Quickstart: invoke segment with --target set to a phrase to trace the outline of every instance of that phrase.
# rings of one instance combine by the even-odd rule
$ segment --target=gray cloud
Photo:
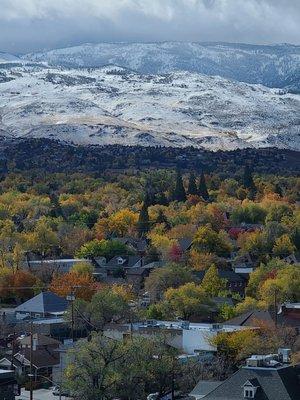
[[[47,48],[60,47],[88,42],[113,41],[162,41],[166,40],[215,41],[223,41],[257,43],[276,43],[281,42],[300,43],[300,31],[299,27],[300,13],[300,0],[295,0],[0,0],[0,51],[21,52],[27,52]]]

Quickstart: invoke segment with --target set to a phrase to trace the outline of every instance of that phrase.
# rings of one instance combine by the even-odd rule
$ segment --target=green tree
[[[176,288],[184,284],[193,280],[192,273],[188,269],[181,265],[173,263],[171,263],[162,268],[154,269],[146,279],[145,282],[145,289],[150,295],[153,300],[158,300],[162,298],[163,294],[167,289],[171,287]]]
[[[201,283],[201,286],[204,291],[211,297],[218,296],[220,292],[225,291],[227,287],[227,280],[225,279],[220,278],[217,267],[213,264],[206,272]]]
[[[117,255],[121,255],[132,254],[129,248],[124,244],[117,240],[99,240],[95,239],[84,244],[79,250],[76,254],[79,258],[86,258],[86,259],[98,257],[105,257],[109,259]]]
[[[80,275],[92,275],[94,271],[94,267],[91,263],[83,261],[74,265],[71,270],[71,271],[76,273]]]
[[[77,323],[88,330],[95,330],[99,332],[102,331],[105,325],[113,321],[117,321],[128,318],[130,314],[130,310],[127,299],[120,293],[110,287],[104,287],[93,295],[90,302],[78,299],[74,301],[76,319]]]
[[[243,186],[247,189],[251,191],[255,191],[256,189],[252,174],[252,170],[247,164],[244,169],[243,182]]]
[[[203,172],[202,171],[200,178],[198,192],[199,196],[201,196],[204,200],[208,200],[209,198],[209,196],[207,188],[205,176]]]
[[[180,317],[188,321],[191,317],[200,317],[207,316],[210,310],[211,305],[213,304],[207,296],[207,294],[200,285],[196,285],[195,283],[191,282],[181,286],[177,288],[170,288],[166,291],[164,296],[165,300],[169,307],[174,317]]]
[[[145,338],[132,336],[131,340],[123,341],[112,340],[98,334],[94,334],[91,340],[86,342],[79,342],[75,348],[70,352],[68,365],[65,374],[65,386],[71,390],[74,399],[91,400],[109,400],[117,398],[137,400],[144,399],[150,392],[157,392],[160,398],[170,391],[174,382],[182,375],[183,368],[178,359],[178,352],[168,344],[168,338],[158,336]]]

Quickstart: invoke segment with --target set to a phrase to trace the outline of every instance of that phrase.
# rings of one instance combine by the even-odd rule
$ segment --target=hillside
[[[0,133],[7,137],[32,137],[57,139],[65,142],[86,145],[109,145],[113,144],[126,145],[186,147],[191,146],[213,150],[221,149],[228,150],[249,147],[273,147],[300,150],[299,129],[300,102],[298,96],[279,89],[272,89],[259,85],[253,85],[231,81],[223,78],[188,72],[178,72],[156,75],[135,73],[130,70],[113,66],[94,69],[70,69],[63,67],[50,67],[44,64],[26,64],[6,63],[0,69]]]

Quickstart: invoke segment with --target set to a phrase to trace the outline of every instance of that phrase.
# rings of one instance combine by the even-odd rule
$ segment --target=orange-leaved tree
[[[63,275],[58,275],[54,276],[50,286],[50,290],[62,297],[66,297],[69,295],[74,294],[75,298],[80,298],[86,300],[90,300],[93,295],[97,289],[97,285],[93,278],[91,274],[82,274],[76,271],[71,271]]]

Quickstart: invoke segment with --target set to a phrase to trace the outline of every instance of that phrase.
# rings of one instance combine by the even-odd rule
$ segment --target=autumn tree
[[[66,297],[71,294],[74,294],[76,298],[78,298],[86,300],[90,300],[96,290],[96,284],[93,278],[90,274],[83,274],[76,271],[70,271],[69,273],[62,275],[57,275],[53,277],[50,287],[51,291],[62,297]]]
[[[38,220],[38,221],[33,231],[24,234],[23,237],[24,243],[24,247],[26,246],[27,250],[35,253],[43,258],[43,259],[52,254],[58,247],[59,242],[58,239],[57,234],[52,228],[46,218],[42,218]]]
[[[231,250],[232,250],[232,246],[227,235],[222,231],[218,233],[213,230],[208,224],[199,228],[195,235],[193,243],[193,247],[198,251],[204,253],[214,253],[220,256],[224,256],[229,255]]]
[[[206,272],[201,283],[201,286],[204,291],[211,297],[218,296],[220,292],[225,291],[227,287],[227,280],[225,279],[220,278],[217,267],[213,264]]]
[[[287,234],[285,234],[276,239],[275,243],[273,247],[273,252],[275,256],[281,256],[285,257],[289,255],[293,254],[296,249],[290,238]]]

